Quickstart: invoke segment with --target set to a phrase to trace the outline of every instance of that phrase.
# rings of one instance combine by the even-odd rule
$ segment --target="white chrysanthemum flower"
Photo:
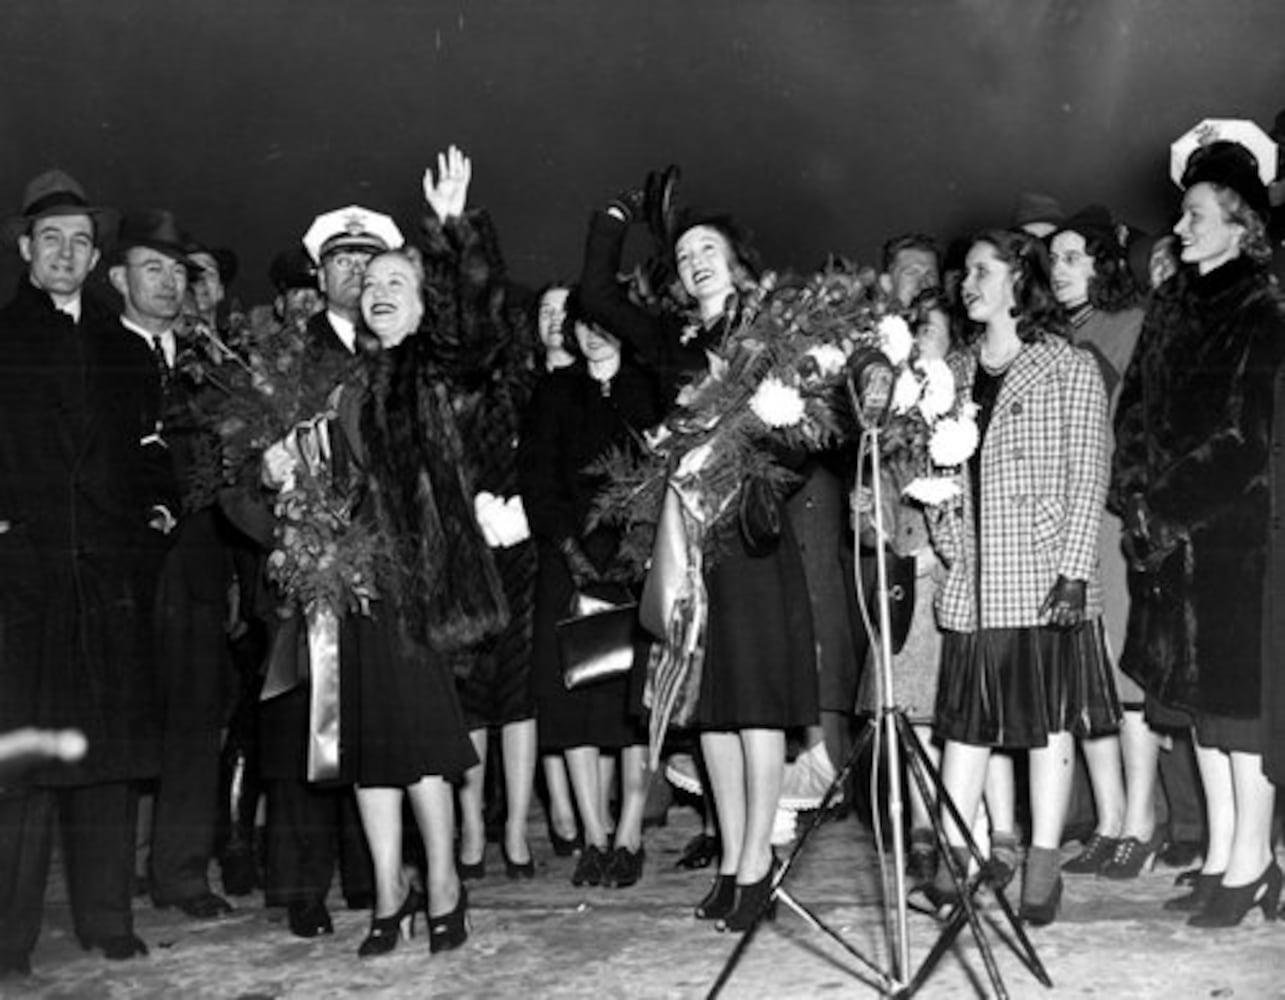
[[[880,348],[894,367],[904,363],[910,354],[914,343],[913,335],[905,319],[897,315],[885,315],[879,321],[877,328],[880,340]]]
[[[929,442],[929,454],[935,465],[942,467],[952,467],[960,465],[973,454],[979,444],[979,433],[975,421],[962,417],[941,419],[936,425]]]
[[[955,385],[954,378],[949,366],[942,359],[928,359],[920,362],[919,366],[924,376],[924,384],[922,397],[919,402],[919,409],[926,421],[931,422],[949,413],[955,403]]]
[[[797,425],[804,417],[805,407],[802,397],[796,388],[788,385],[773,377],[768,377],[763,380],[749,401],[750,408],[763,423],[772,428],[782,428]]]
[[[911,368],[907,367],[900,372],[894,385],[891,406],[893,412],[901,414],[909,412],[919,403],[924,387],[919,378]]]
[[[814,360],[822,376],[828,378],[836,375],[841,372],[847,360],[844,351],[837,346],[830,344],[822,344],[811,347],[806,354]]]
[[[952,477],[920,477],[911,481],[902,491],[904,496],[928,506],[938,506],[951,502],[962,494],[962,489],[958,480]]]

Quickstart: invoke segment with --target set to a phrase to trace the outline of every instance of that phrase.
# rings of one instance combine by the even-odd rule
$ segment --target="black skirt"
[[[1068,731],[1078,738],[1089,738],[1117,731],[1122,714],[1100,622],[1096,619],[1069,630],[1042,627],[987,629],[972,633],[944,631],[935,724],[938,737],[966,744],[1013,748],[1046,747],[1050,733]]]

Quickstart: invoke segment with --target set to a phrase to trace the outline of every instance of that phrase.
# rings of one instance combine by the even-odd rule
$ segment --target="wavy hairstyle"
[[[1048,251],[1043,241],[1022,231],[1005,229],[988,229],[977,233],[969,242],[969,249],[979,244],[987,244],[995,250],[997,257],[1009,267],[1014,279],[1014,316],[1017,322],[1017,334],[1023,342],[1037,341],[1046,335],[1067,336],[1067,316],[1051,291]],[[980,324],[970,323],[969,340],[975,340],[980,332]]]
[[[677,243],[685,233],[698,226],[706,226],[721,234],[727,241],[732,253],[731,270],[733,286],[741,294],[753,288],[763,272],[761,259],[751,244],[750,233],[731,216],[723,213],[705,213],[693,210],[685,210],[678,217],[668,249],[669,264],[673,269],[675,277],[671,287],[674,296],[684,308],[696,304],[677,278],[677,269],[674,263]]]
[[[1260,265],[1269,264],[1273,257],[1273,250],[1264,218],[1249,205],[1248,201],[1232,188],[1212,181],[1205,181],[1213,190],[1227,222],[1239,225],[1245,230],[1240,245],[1240,253]]]
[[[1083,238],[1087,255],[1093,258],[1093,272],[1087,283],[1087,301],[1094,309],[1109,313],[1122,311],[1136,304],[1140,297],[1140,291],[1134,279],[1126,251],[1115,236],[1095,227],[1061,227],[1050,236],[1047,242],[1050,247],[1054,238],[1064,232],[1074,232]]]

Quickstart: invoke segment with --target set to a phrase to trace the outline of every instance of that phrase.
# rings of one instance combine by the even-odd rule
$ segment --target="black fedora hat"
[[[180,228],[172,212],[164,209],[146,209],[128,212],[121,219],[114,246],[113,255],[117,263],[122,262],[128,250],[135,247],[143,247],[155,250],[182,262],[191,270],[197,269],[188,256],[197,246],[185,231]]]
[[[0,239],[10,243],[29,231],[35,220],[52,215],[87,215],[94,221],[98,242],[114,226],[117,216],[114,209],[90,204],[81,185],[66,172],[58,168],[51,168],[31,179],[24,188],[21,213],[5,220],[0,230]]]
[[[228,287],[238,273],[239,263],[236,253],[229,248],[212,248],[202,244],[196,244],[188,248],[188,256],[194,258],[199,254],[207,255],[213,262],[222,284]]]

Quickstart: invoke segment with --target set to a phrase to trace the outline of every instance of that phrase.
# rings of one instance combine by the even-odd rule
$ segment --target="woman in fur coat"
[[[1183,214],[1175,227],[1184,267],[1156,296],[1146,318],[1138,352],[1126,377],[1119,405],[1112,501],[1124,518],[1135,571],[1125,669],[1144,679],[1150,695],[1193,712],[1198,764],[1206,800],[1210,843],[1192,893],[1166,903],[1167,908],[1194,911],[1189,923],[1205,927],[1234,926],[1255,906],[1274,917],[1283,876],[1272,857],[1271,828],[1275,794],[1263,766],[1262,690],[1264,670],[1281,668],[1263,658],[1264,606],[1270,501],[1267,475],[1273,414],[1273,383],[1285,346],[1285,318],[1267,270],[1271,250],[1264,236],[1268,199],[1252,154],[1236,143],[1217,141],[1193,153],[1183,178]]]

